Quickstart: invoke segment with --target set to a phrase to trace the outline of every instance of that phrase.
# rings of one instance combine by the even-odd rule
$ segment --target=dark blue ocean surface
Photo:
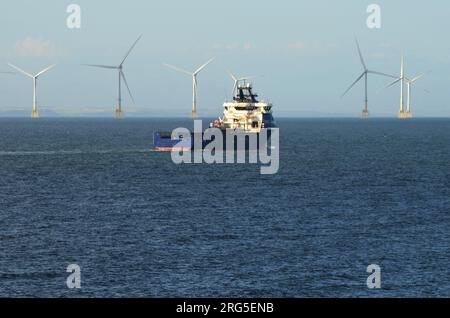
[[[190,125],[188,121],[176,120],[42,119],[35,121],[24,119],[0,119],[0,296],[101,297],[213,296],[274,297],[432,297],[450,297],[450,120],[419,119],[410,121],[388,120],[328,119],[278,120],[281,136],[280,171],[275,175],[261,175],[259,165],[174,165],[169,154],[151,151],[153,130]],[[66,267],[73,262],[81,266],[82,289],[70,291],[66,285]],[[380,264],[382,272],[382,290],[368,290],[366,267],[371,264]]]

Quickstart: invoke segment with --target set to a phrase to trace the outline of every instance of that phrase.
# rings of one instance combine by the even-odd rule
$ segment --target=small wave
[[[113,154],[136,153],[148,153],[153,151],[153,149],[139,149],[119,150],[115,149],[113,150],[95,150],[91,151],[87,150],[88,151],[82,150],[63,150],[41,151],[0,151],[0,156],[42,156],[63,155],[71,155],[94,154]]]
[[[52,272],[4,272],[0,272],[0,278],[1,280],[5,280],[32,279],[50,279],[60,277],[61,275],[60,273]]]

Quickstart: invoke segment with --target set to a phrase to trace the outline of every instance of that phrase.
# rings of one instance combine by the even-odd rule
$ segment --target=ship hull
[[[204,149],[214,141],[214,137],[212,140],[205,140],[204,135],[206,133],[191,133],[191,138],[187,140],[172,137],[170,132],[155,132],[153,137],[154,147],[155,151],[192,151],[198,148]],[[271,133],[270,129],[267,129],[267,132],[263,134],[258,132],[236,133],[223,131],[222,136],[222,142],[223,150],[243,150],[247,151],[258,150],[262,148],[266,148],[270,139]]]

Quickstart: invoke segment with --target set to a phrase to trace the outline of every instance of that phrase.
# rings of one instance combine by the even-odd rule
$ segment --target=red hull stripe
[[[155,147],[156,151],[168,152],[169,151],[189,151],[192,149],[189,147]]]

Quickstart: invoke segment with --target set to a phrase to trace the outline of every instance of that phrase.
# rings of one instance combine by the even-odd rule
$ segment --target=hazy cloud
[[[381,42],[379,46],[382,48],[391,48],[394,46],[390,43],[386,42]]]
[[[250,50],[255,48],[255,45],[251,43],[246,43],[243,45],[243,49],[246,50]]]
[[[219,44],[215,44],[213,47],[213,49],[218,50],[224,50],[233,51],[237,50],[246,51],[251,50],[256,48],[256,47],[253,43],[247,42],[245,43],[235,43]]]
[[[337,46],[334,44],[330,43],[326,44],[327,43],[312,42],[296,41],[287,44],[287,49],[290,51],[298,53],[321,54],[327,53],[335,50]]]
[[[385,57],[386,57],[384,53],[378,52],[374,52],[376,53],[371,53],[370,56],[372,59],[377,59],[382,60],[380,59],[385,59]]]
[[[62,49],[59,48],[53,43],[49,40],[46,40],[42,38],[27,37],[21,40],[20,40],[15,43],[14,48],[15,53],[21,57],[42,58],[54,58],[62,55],[63,53]]]
[[[308,47],[307,46],[304,42],[293,42],[288,44],[288,48],[292,50],[304,50]]]

